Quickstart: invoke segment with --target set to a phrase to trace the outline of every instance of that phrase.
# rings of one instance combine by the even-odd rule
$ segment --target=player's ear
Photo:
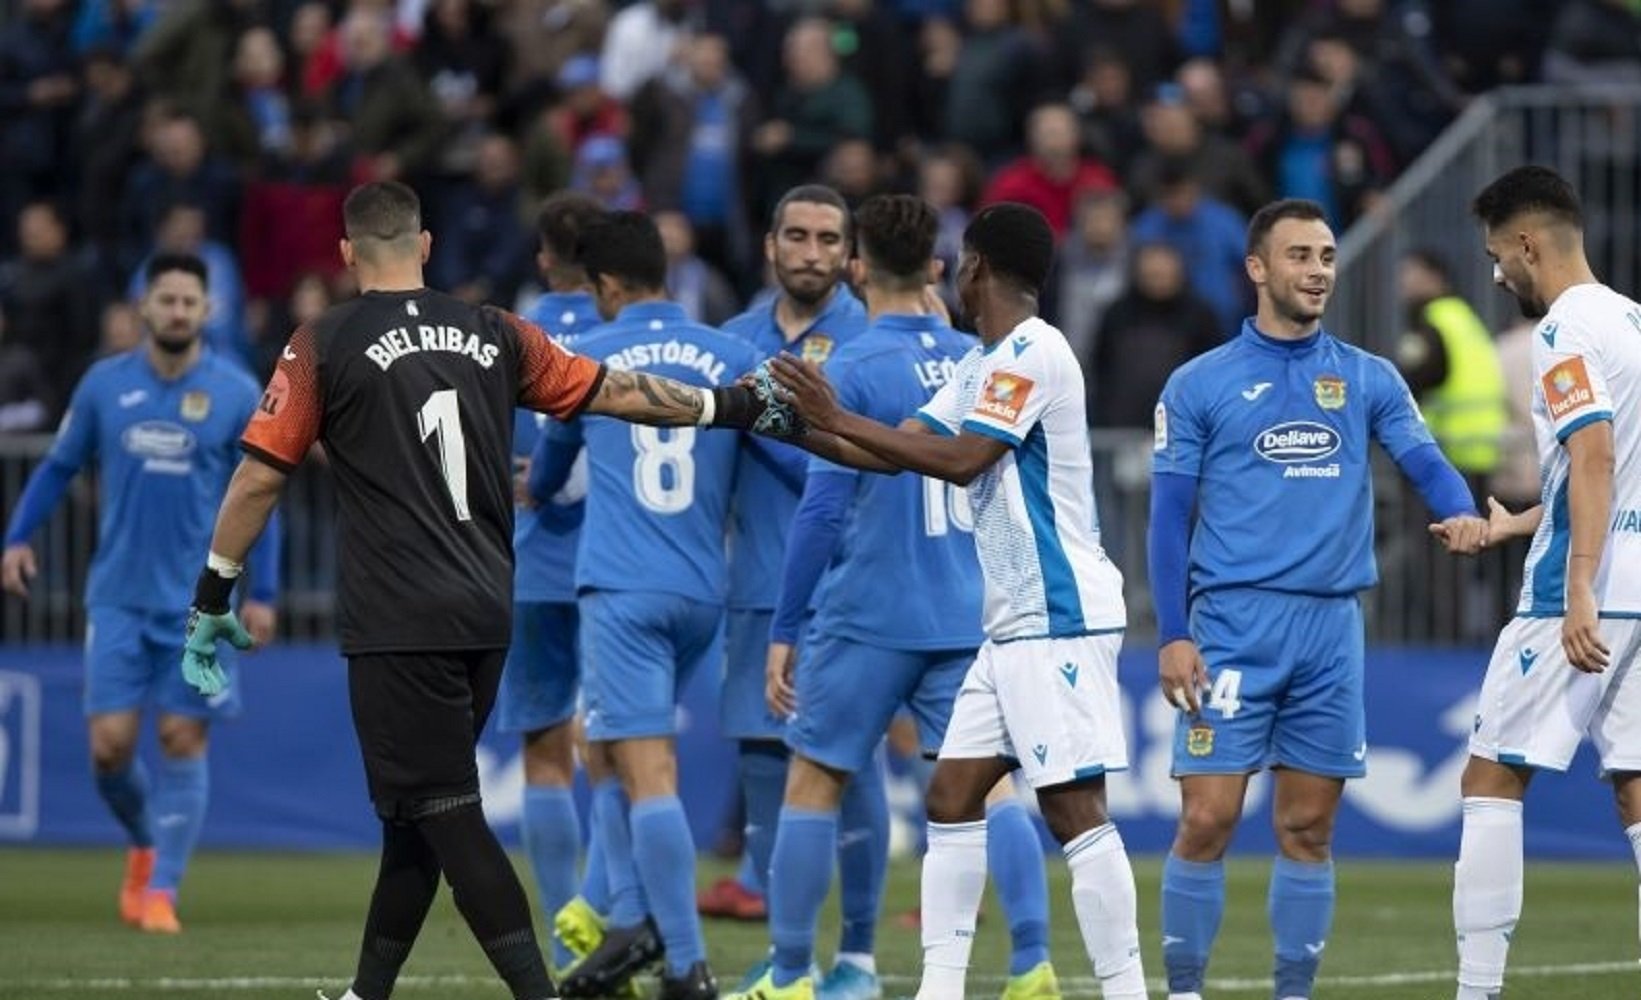
[[[339,240],[339,254],[346,268],[352,269],[355,265],[355,258],[353,248],[349,239],[344,237]]]
[[[867,269],[860,257],[856,256],[850,258],[847,263],[850,283],[857,289],[864,289],[867,284]]]
[[[418,240],[419,248],[420,263],[424,265],[427,263],[430,257],[432,238],[430,232],[424,229],[419,234]]]
[[[944,275],[946,267],[945,261],[939,258],[932,258],[929,264],[927,285],[936,285],[940,283]]]
[[[1264,284],[1266,279],[1266,271],[1263,259],[1257,254],[1248,254],[1245,258],[1245,269],[1250,282],[1257,286]]]
[[[767,262],[773,264],[776,259],[776,238],[774,232],[769,232],[765,234],[763,242],[764,254]]]

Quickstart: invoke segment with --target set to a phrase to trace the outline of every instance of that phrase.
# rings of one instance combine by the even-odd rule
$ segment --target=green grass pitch
[[[0,850],[0,1000],[40,998],[311,1000],[315,986],[339,995],[349,978],[375,859],[362,856],[204,853],[192,868],[180,911],[187,930],[179,939],[148,938],[117,923],[113,899],[123,857],[113,850],[12,849]],[[1453,995],[1448,863],[1341,862],[1339,908],[1315,1000],[1445,1000]],[[1629,865],[1530,864],[1524,918],[1515,938],[1509,1000],[1629,1000],[1641,996],[1635,870]],[[1269,997],[1269,940],[1264,908],[1267,867],[1257,860],[1232,859],[1229,906],[1211,974],[1210,998]],[[411,998],[505,998],[443,890],[396,995]],[[917,868],[909,862],[892,866],[878,951],[889,997],[913,992],[919,956],[918,936],[892,919],[917,901]],[[1065,866],[1052,861],[1053,947],[1068,999],[1098,996],[1072,919]],[[727,989],[766,946],[765,927],[711,922],[706,927],[713,964]],[[995,997],[1006,969],[1006,931],[998,906],[988,898],[977,938],[969,997]],[[1159,863],[1149,858],[1137,860],[1147,972],[1159,977],[1157,914]],[[821,955],[828,956],[836,940],[835,904],[828,904],[820,937]],[[727,872],[721,863],[703,862],[702,882]]]

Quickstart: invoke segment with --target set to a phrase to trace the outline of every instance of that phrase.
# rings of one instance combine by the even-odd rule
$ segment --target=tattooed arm
[[[738,384],[716,389],[703,389],[661,376],[606,367],[601,382],[586,405],[585,413],[607,415],[631,422],[659,426],[709,426],[749,428],[764,407],[751,389]]]

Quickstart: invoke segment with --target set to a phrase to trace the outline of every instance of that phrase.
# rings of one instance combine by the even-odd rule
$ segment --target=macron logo
[[[1079,672],[1079,667],[1071,663],[1067,663],[1058,669],[1067,682],[1069,686],[1075,688]]]
[[[1320,956],[1326,946],[1326,941],[1311,943],[1304,944],[1307,951],[1312,957]]]
[[[1271,387],[1272,383],[1268,382],[1258,382],[1248,389],[1242,391],[1241,394],[1244,399],[1250,402],[1256,401],[1263,393]]]
[[[1045,764],[1048,753],[1048,748],[1046,744],[1039,744],[1033,747],[1033,754],[1040,765]]]
[[[1033,341],[1023,335],[1012,340],[1011,343],[1016,359],[1020,356],[1032,345]]]
[[[1558,323],[1553,321],[1545,324],[1539,331],[1543,340],[1548,347],[1553,349],[1555,346],[1556,335],[1558,330]]]
[[[1530,671],[1540,654],[1530,648],[1524,648],[1518,653],[1521,672],[1524,676]]]
[[[137,405],[144,401],[148,396],[147,390],[142,389],[138,389],[129,392],[121,393],[118,398],[118,403],[121,408],[129,408]]]

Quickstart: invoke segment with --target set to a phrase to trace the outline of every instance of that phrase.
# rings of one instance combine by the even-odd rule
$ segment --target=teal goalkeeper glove
[[[213,568],[218,557],[214,555],[200,574],[187,620],[182,665],[184,680],[207,698],[221,693],[227,688],[227,677],[218,660],[217,641],[222,638],[238,649],[248,649],[254,644],[251,636],[231,610],[230,603],[233,588],[239,574],[239,566],[233,565],[229,576]]]
[[[231,610],[220,613],[207,613],[193,607],[189,614],[182,663],[182,671],[185,680],[203,695],[209,697],[219,694],[227,687],[227,676],[218,660],[217,641],[222,638],[238,649],[249,649],[253,644],[253,639]]]

